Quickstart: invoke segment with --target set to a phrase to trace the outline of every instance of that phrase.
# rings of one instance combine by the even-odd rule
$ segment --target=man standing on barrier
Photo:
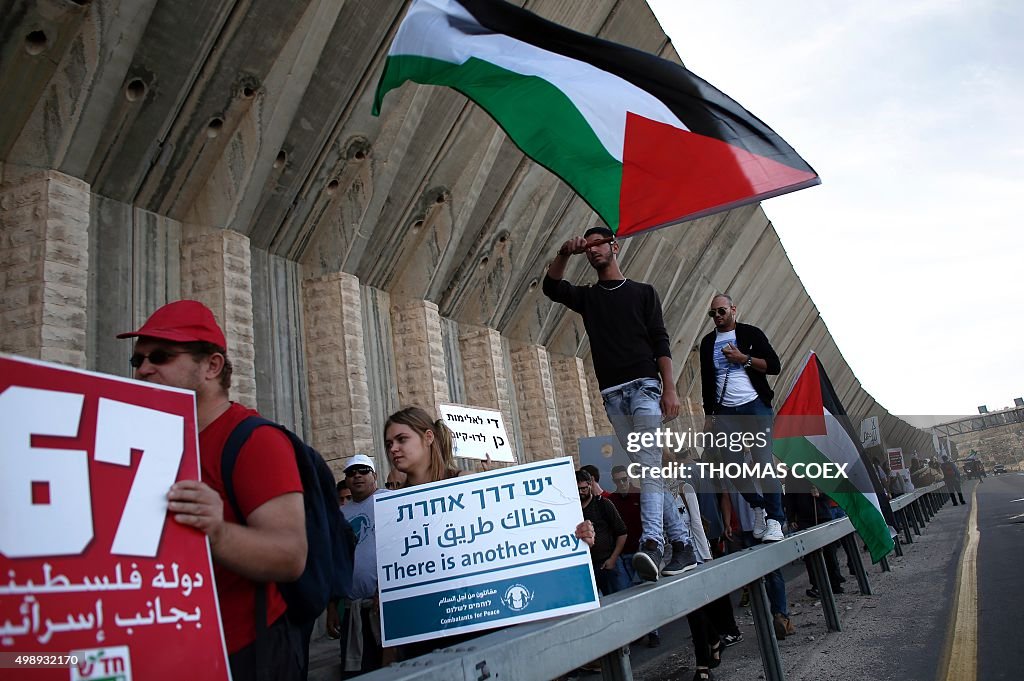
[[[563,244],[548,269],[542,286],[545,296],[581,314],[590,341],[593,363],[607,414],[620,442],[634,462],[642,464],[641,496],[642,535],[640,548],[633,555],[634,569],[646,581],[656,581],[664,554],[664,534],[672,544],[672,559],[659,573],[674,575],[696,566],[696,559],[684,526],[661,479],[645,474],[652,468],[661,466],[661,450],[657,447],[626,447],[633,433],[654,433],[665,419],[673,419],[679,414],[679,401],[674,386],[671,354],[659,296],[651,285],[626,279],[621,272],[616,258],[619,246],[611,229],[593,226],[583,237],[574,237]],[[570,256],[584,253],[598,275],[598,281],[593,286],[575,286],[562,279]]]
[[[749,444],[754,464],[772,465],[771,430],[773,419],[772,400],[775,394],[767,382],[767,375],[779,375],[781,367],[779,358],[761,328],[736,322],[737,309],[729,295],[720,294],[713,297],[708,315],[713,319],[716,328],[701,339],[699,351],[703,404],[706,416],[704,430],[728,435],[730,445],[743,439]],[[782,503],[780,482],[775,477],[766,477],[761,480],[763,494],[758,492],[750,478],[744,477],[733,482],[754,510],[754,538],[763,541],[778,541],[784,538],[782,530],[785,519]],[[718,447],[724,462],[743,465],[743,446]]]

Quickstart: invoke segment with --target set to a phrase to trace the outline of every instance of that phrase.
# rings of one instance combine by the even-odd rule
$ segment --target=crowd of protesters
[[[160,307],[138,330],[118,336],[136,338],[131,361],[138,379],[196,392],[202,481],[180,481],[169,490],[168,507],[175,521],[205,532],[210,542],[233,679],[303,679],[308,673],[309,628],[292,623],[277,584],[298,578],[308,554],[303,513],[303,489],[291,440],[275,427],[257,427],[241,447],[233,474],[235,503],[226,492],[220,463],[236,426],[257,413],[229,400],[232,368],[224,335],[209,309],[195,301],[180,301]],[[623,465],[610,470],[613,493],[600,487],[601,471],[588,465],[576,472],[583,521],[575,532],[589,546],[598,589],[606,595],[689,570],[721,556],[832,519],[836,506],[814,488],[783,490],[775,481],[723,480],[699,476],[672,482],[656,476],[629,477]],[[661,301],[652,286],[624,278],[617,261],[618,244],[610,230],[599,226],[563,243],[548,269],[542,290],[548,297],[581,315],[589,337],[595,370],[609,421],[631,460],[645,471],[671,460],[684,466],[697,462],[694,452],[625,447],[635,435],[654,431],[680,413]],[[337,487],[337,505],[352,530],[355,544],[353,577],[346,593],[333,594],[326,621],[327,635],[339,638],[343,679],[459,642],[478,634],[449,636],[392,649],[382,647],[378,603],[373,496],[381,492],[377,462],[359,453],[347,459]],[[714,297],[708,314],[716,326],[700,343],[701,379],[707,431],[720,432],[771,428],[773,392],[766,377],[780,373],[780,360],[760,328],[737,322],[737,307],[727,294]],[[389,416],[382,434],[389,471],[383,489],[411,488],[464,475],[454,460],[450,430],[423,409],[412,405]],[[689,614],[698,681],[709,681],[726,648],[743,640],[727,595]],[[793,634],[782,573],[765,576],[777,637]],[[704,460],[769,462],[772,458],[770,443],[745,451],[705,449]],[[576,286],[562,279],[570,257],[584,253],[599,278],[593,286]],[[833,592],[843,593],[834,547],[825,557]],[[951,464],[941,468],[955,505],[960,473]],[[902,491],[902,479],[880,468],[878,475],[894,496]],[[659,630],[647,633],[648,646],[661,644]],[[818,596],[820,587],[813,579],[807,595]],[[914,460],[911,473],[922,467]]]

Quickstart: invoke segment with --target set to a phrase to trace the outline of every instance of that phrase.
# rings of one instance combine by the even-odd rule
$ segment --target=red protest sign
[[[894,448],[890,449],[887,449],[887,453],[891,470],[896,471],[905,468],[903,454],[901,448]]]
[[[71,679],[175,679],[202,670],[203,679],[228,679],[227,662],[209,550],[204,534],[176,523],[167,513],[166,493],[176,479],[200,479],[194,393],[7,356],[0,356],[0,650],[7,668],[23,666],[19,678],[58,679]],[[62,665],[28,665],[42,654]]]

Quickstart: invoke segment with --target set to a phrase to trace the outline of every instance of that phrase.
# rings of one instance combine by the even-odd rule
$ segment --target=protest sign
[[[493,461],[515,463],[515,457],[510,446],[501,411],[455,404],[439,404],[439,413],[452,434],[454,454],[459,457],[483,460],[489,457]]]
[[[167,491],[177,479],[200,479],[194,393],[8,356],[0,356],[0,647],[5,666],[19,668],[19,679],[154,679],[200,675],[205,679],[228,679],[228,667],[207,539],[202,533],[174,522],[167,512]],[[31,665],[42,658],[53,665]]]
[[[903,469],[905,467],[903,455],[901,448],[891,448],[886,450],[891,470],[896,471]]]
[[[567,457],[456,478],[374,496],[383,643],[388,646],[486,629],[591,609],[598,606],[598,596],[587,545],[575,536],[575,528],[583,520],[572,459]]]
[[[867,449],[881,444],[881,440],[879,432],[879,424],[877,416],[873,416],[864,419],[861,424],[861,440],[862,448]]]

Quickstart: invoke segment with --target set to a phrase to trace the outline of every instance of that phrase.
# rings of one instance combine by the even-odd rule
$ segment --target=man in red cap
[[[235,680],[263,678],[301,679],[303,651],[299,631],[285,618],[286,604],[274,583],[296,580],[304,570],[307,550],[302,489],[293,447],[285,434],[272,427],[258,427],[242,447],[231,477],[243,518],[237,518],[228,502],[221,474],[221,457],[229,435],[244,418],[258,413],[228,399],[232,366],[227,356],[225,336],[208,307],[196,301],[182,300],[160,307],[137,331],[120,334],[118,338],[137,337],[131,363],[139,380],[195,391],[196,397],[202,481],[186,480],[175,483],[168,494],[168,507],[177,522],[199,529],[208,536],[213,556],[217,589],[232,675]],[[257,642],[257,598],[265,601],[266,620]]]

